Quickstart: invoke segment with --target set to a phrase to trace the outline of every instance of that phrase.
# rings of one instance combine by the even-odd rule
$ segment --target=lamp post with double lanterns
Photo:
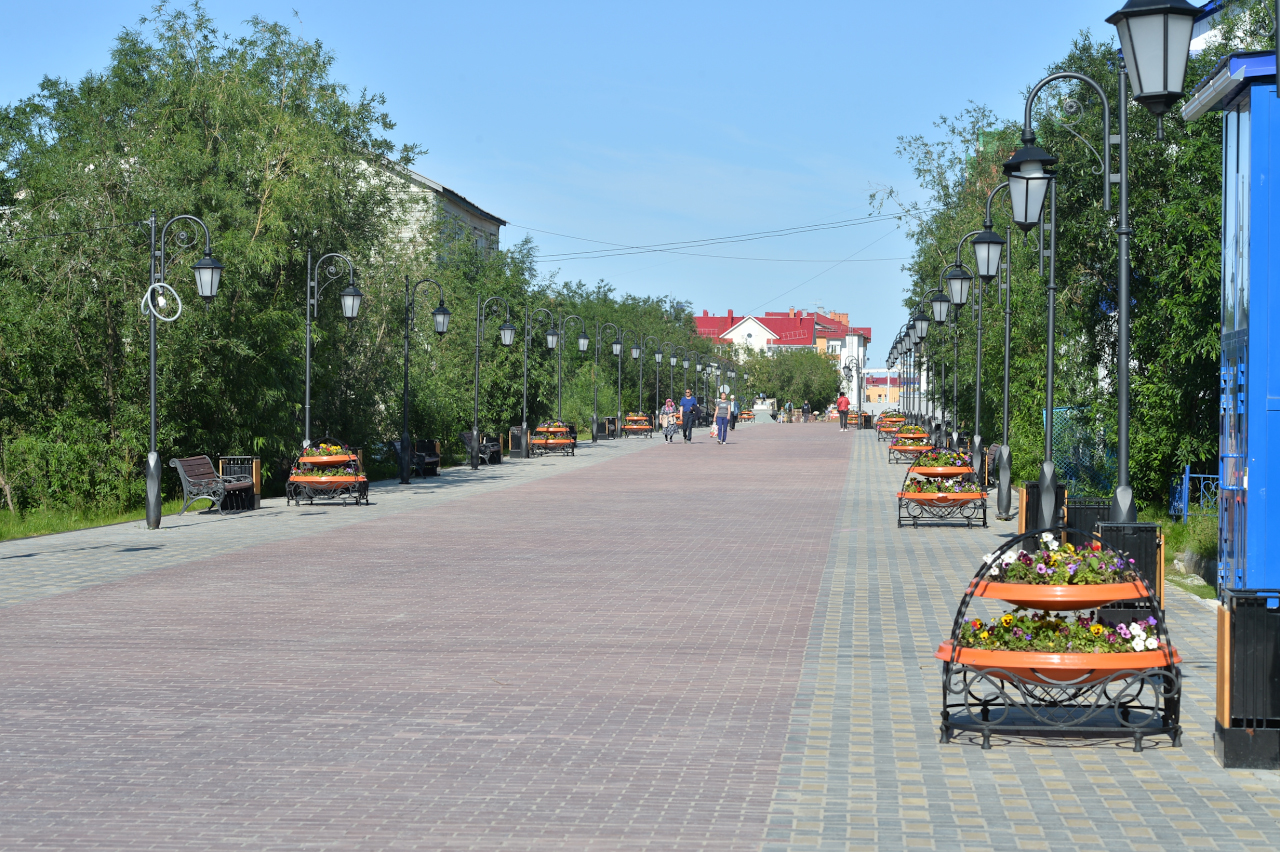
[[[487,321],[487,312],[490,304],[496,302],[501,304],[505,310],[505,320],[499,328],[499,336],[502,346],[511,347],[517,328],[510,321],[510,306],[503,297],[495,296],[486,300],[482,295],[477,297],[477,315],[475,357],[475,380],[472,436],[470,451],[471,469],[476,470],[479,466],[480,450],[478,420],[481,348]]]
[[[593,406],[592,441],[596,442],[599,428],[598,405],[598,380],[597,376],[602,339],[602,329],[611,327],[615,333],[615,338],[611,345],[611,351],[618,361],[618,396],[616,401],[618,407],[617,418],[615,422],[615,429],[621,425],[621,352],[623,346],[620,329],[614,324],[610,322],[601,323],[598,319],[595,352],[595,366],[593,370]]]
[[[207,225],[195,215],[181,214],[170,219],[157,231],[158,219],[153,210],[148,222],[150,230],[150,262],[149,285],[140,302],[141,313],[149,319],[149,447],[145,469],[145,512],[147,528],[153,530],[160,528],[162,515],[161,465],[158,449],[157,354],[157,320],[168,323],[176,321],[182,312],[182,301],[173,286],[166,281],[169,262],[166,247],[170,227],[178,222],[192,222],[203,230],[205,237],[204,256],[192,266],[198,295],[209,305],[216,296],[224,267],[211,253],[211,236]],[[179,230],[174,236],[177,247],[183,250],[194,248],[198,240],[187,231]],[[172,314],[166,312],[171,307]]]
[[[354,265],[347,256],[337,253],[326,253],[312,266],[310,250],[308,254],[306,333],[304,409],[304,448],[310,447],[311,407],[312,325],[313,318],[317,313],[319,300],[325,288],[340,277],[341,273],[335,261],[341,260],[345,263],[348,274],[348,286],[340,292],[340,307],[349,327],[358,314],[363,295],[354,283]],[[322,269],[325,280],[320,280]]]
[[[1122,49],[1118,72],[1118,135],[1110,135],[1111,107],[1102,87],[1088,76],[1074,72],[1058,72],[1047,76],[1032,88],[1025,102],[1022,147],[1004,164],[1016,224],[1025,231],[1043,220],[1046,195],[1050,195],[1050,306],[1055,292],[1054,270],[1056,186],[1052,173],[1045,171],[1058,160],[1037,146],[1031,118],[1035,98],[1044,87],[1058,80],[1073,80],[1091,87],[1102,99],[1105,160],[1102,164],[1104,210],[1110,210],[1110,185],[1119,184],[1119,202],[1115,230],[1118,239],[1117,312],[1117,388],[1118,401],[1117,482],[1111,508],[1111,521],[1129,524],[1136,521],[1136,507],[1129,481],[1129,390],[1130,284],[1128,142],[1129,67],[1133,67],[1133,98],[1157,118],[1157,139],[1163,139],[1162,116],[1182,97],[1193,22],[1202,10],[1183,0],[1131,0],[1106,20],[1117,27]],[[1052,460],[1052,391],[1053,315],[1051,311],[1046,370],[1046,451],[1041,473],[1039,521],[1043,527],[1055,523],[1056,475]],[[1110,173],[1112,144],[1118,148],[1119,173]]]
[[[590,344],[590,339],[585,330],[585,320],[576,315],[568,315],[561,318],[559,328],[558,343],[563,341],[566,328],[570,321],[577,320],[580,330],[577,340],[577,346],[580,353],[586,352]],[[557,344],[557,419],[562,420],[563,347]]]
[[[531,312],[526,304],[525,309],[523,351],[523,375],[521,441],[520,458],[529,458],[529,432],[527,424],[528,364],[529,349],[540,314],[544,314],[548,325],[545,335],[548,351],[557,349],[560,335],[554,314],[546,308],[537,308]]]
[[[400,482],[407,485],[410,481],[411,461],[413,451],[409,427],[409,398],[410,392],[409,381],[410,335],[416,319],[416,296],[418,287],[425,283],[435,284],[439,290],[440,298],[438,307],[432,311],[434,329],[438,336],[443,336],[447,331],[451,314],[446,307],[442,285],[429,277],[413,283],[407,274],[404,278],[405,284],[405,315],[402,431],[400,451]]]

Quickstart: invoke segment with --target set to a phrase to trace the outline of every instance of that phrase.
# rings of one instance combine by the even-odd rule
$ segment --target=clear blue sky
[[[502,231],[504,245],[531,234],[544,254],[590,250],[602,246],[545,232],[631,246],[726,236],[866,216],[872,185],[892,185],[918,198],[910,171],[893,152],[898,135],[934,132],[930,124],[941,114],[956,114],[972,99],[1007,117],[1021,114],[1021,92],[1087,28],[1108,39],[1115,31],[1104,21],[1124,0],[939,2],[677,3],[333,2],[329,0],[208,0],[206,7],[221,27],[236,34],[251,15],[290,22],[296,33],[322,40],[337,56],[336,77],[353,88],[384,92],[397,123],[395,141],[420,143],[430,150],[415,167],[512,224]],[[653,253],[543,265],[561,279],[606,280],[623,292],[680,297],[715,313],[822,307],[851,313],[851,323],[874,328],[870,364],[879,364],[904,317],[902,261],[910,247],[892,223],[871,223],[803,235],[695,249],[703,253],[788,261],[772,262]],[[45,0],[8,6],[6,50],[0,52],[0,102],[10,103],[33,92],[44,74],[75,79],[106,64],[115,34],[150,10],[149,0],[102,3]]]

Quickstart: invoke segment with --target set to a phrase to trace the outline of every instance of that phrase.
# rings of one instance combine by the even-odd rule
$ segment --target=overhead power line
[[[538,262],[556,262],[585,259],[597,259],[651,253],[665,253],[726,259],[749,260],[768,262],[846,262],[824,260],[769,258],[713,255],[687,251],[687,249],[789,236],[820,231],[846,228],[864,224],[900,219],[902,214],[889,214],[763,231],[721,237],[650,244],[631,245],[615,243],[543,230],[513,223],[513,226],[545,234],[611,246],[612,248],[577,252],[564,252],[545,255],[538,258]],[[898,260],[903,258],[885,258],[880,260]],[[872,262],[871,258],[862,262]]]

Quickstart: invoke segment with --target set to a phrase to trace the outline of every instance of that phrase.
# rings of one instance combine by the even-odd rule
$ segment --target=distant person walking
[[[660,412],[659,419],[659,423],[662,428],[662,433],[667,443],[673,443],[674,436],[678,430],[677,418],[676,416],[677,408],[672,399],[668,398]]]
[[[718,444],[723,445],[727,440],[727,434],[731,408],[731,404],[726,394],[721,393],[720,398],[717,402],[715,415],[716,431]]]
[[[794,415],[794,407],[792,402],[788,400],[785,405],[785,421],[791,423]]]
[[[809,402],[805,400],[802,407],[802,417],[804,423],[808,423],[811,412],[811,408]]]
[[[844,432],[848,430],[848,420],[850,401],[844,392],[842,391],[837,401],[836,406],[839,415],[840,431]]]
[[[740,412],[739,404],[736,401],[735,396],[731,395],[730,398],[731,405],[729,427],[730,430],[735,430]]]
[[[682,428],[684,442],[691,442],[693,430],[697,412],[697,401],[690,389],[686,389],[683,397],[680,401]]]

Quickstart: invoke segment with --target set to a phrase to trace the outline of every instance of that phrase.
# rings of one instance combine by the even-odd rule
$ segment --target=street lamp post
[[[161,228],[157,240],[157,218],[154,210],[149,218],[150,238],[150,262],[149,285],[140,303],[141,311],[149,319],[149,447],[145,470],[146,498],[145,509],[147,528],[153,530],[160,528],[162,515],[161,466],[158,450],[157,357],[157,320],[168,323],[177,320],[182,311],[182,300],[167,281],[166,240],[170,226],[179,221],[190,221],[200,226],[205,236],[204,256],[191,268],[195,276],[198,295],[208,304],[216,296],[224,266],[211,255],[211,237],[207,225],[196,216],[185,214],[172,217]],[[179,249],[189,249],[196,245],[196,240],[185,231],[177,231],[175,241]],[[163,313],[171,298],[174,306],[173,315]]]
[[[1136,522],[1136,507],[1129,481],[1129,387],[1130,239],[1127,121],[1129,63],[1133,66],[1134,98],[1157,118],[1157,139],[1163,139],[1162,117],[1182,95],[1193,21],[1202,11],[1184,0],[1131,0],[1106,21],[1116,26],[1124,54],[1118,68],[1119,134],[1110,136],[1111,107],[1101,86],[1087,75],[1064,71],[1047,76],[1032,88],[1025,103],[1022,146],[1005,165],[1016,224],[1025,231],[1043,216],[1046,182],[1050,184],[1051,222],[1056,194],[1051,176],[1043,170],[1057,161],[1037,146],[1032,124],[1032,106],[1037,95],[1048,83],[1069,78],[1090,86],[1102,99],[1105,160],[1102,164],[1104,210],[1110,210],[1110,184],[1119,185],[1119,205],[1115,231],[1118,241],[1117,312],[1117,383],[1118,407],[1117,480],[1111,511],[1112,522]],[[1046,459],[1041,473],[1041,520],[1051,522],[1055,501],[1056,477],[1052,462],[1051,434],[1046,430]],[[1110,173],[1111,145],[1118,147],[1119,174]],[[1053,285],[1053,257],[1056,228],[1050,231],[1051,289]],[[1046,399],[1047,426],[1052,423],[1052,399]]]
[[[644,384],[643,379],[643,361],[642,356],[650,341],[657,345],[659,340],[654,336],[640,333],[638,346],[633,346],[632,353],[634,359],[639,361],[639,374],[638,381],[640,410],[643,411]],[[657,352],[657,363],[661,364],[661,351],[660,348]],[[656,376],[655,378],[655,399],[657,394]],[[656,411],[652,423],[656,425]]]
[[[306,322],[306,341],[304,411],[304,448],[310,447],[311,409],[312,321],[318,310],[318,303],[324,289],[341,275],[335,261],[340,260],[346,264],[348,275],[348,287],[340,292],[340,302],[343,315],[349,325],[356,318],[363,296],[354,283],[354,265],[347,256],[337,253],[330,253],[323,256],[312,267],[310,250],[308,253],[308,288]],[[319,281],[322,268],[325,276],[325,281]]]
[[[615,422],[616,425],[621,423],[620,370],[621,360],[620,356],[622,347],[621,333],[617,326],[610,322],[601,323],[597,319],[597,330],[595,352],[595,366],[593,370],[593,408],[592,439],[593,443],[597,440],[598,422],[598,381],[597,374],[602,338],[601,333],[603,328],[612,328],[615,333],[615,340],[611,343],[613,355],[618,358],[619,366],[619,395],[617,400],[618,410],[618,418]]]
[[[529,432],[527,424],[528,359],[530,345],[536,321],[539,314],[545,314],[550,326],[546,333],[547,349],[556,349],[559,341],[559,331],[556,326],[556,320],[554,314],[546,308],[538,308],[531,312],[526,304],[525,313],[523,352],[523,377],[521,437],[522,443],[521,458],[529,458]]]
[[[970,287],[972,283],[972,276],[963,265],[957,264],[942,275],[946,283],[953,313],[953,417],[952,446],[958,449],[959,441],[958,348],[960,311],[968,301]]]
[[[447,330],[451,314],[445,305],[443,287],[433,279],[425,278],[415,283],[406,275],[405,282],[404,376],[402,437],[400,451],[400,484],[409,484],[410,478],[412,451],[409,427],[409,381],[410,335],[416,316],[416,298],[417,288],[424,283],[434,284],[439,288],[440,298],[438,307],[432,311],[434,330],[441,337]]]
[[[933,293],[930,300],[933,322],[937,325],[945,325],[951,304],[950,298],[940,289]],[[938,425],[938,430],[946,430],[945,373],[945,357],[938,357],[939,365],[939,382],[941,406],[940,421]]]
[[[578,352],[586,352],[591,341],[585,331],[585,321],[578,315],[568,315],[561,318],[559,326],[559,343],[562,344],[566,327],[570,320],[577,320],[580,327],[580,332],[577,338]],[[557,345],[557,419],[562,421],[562,359],[563,345]]]
[[[479,468],[479,438],[478,419],[481,347],[487,320],[486,314],[491,302],[499,302],[505,310],[505,320],[499,328],[500,342],[505,347],[510,347],[514,340],[516,328],[510,321],[510,305],[500,296],[489,297],[486,301],[482,295],[477,297],[477,316],[475,358],[475,379],[472,438],[470,452],[472,470]]]

